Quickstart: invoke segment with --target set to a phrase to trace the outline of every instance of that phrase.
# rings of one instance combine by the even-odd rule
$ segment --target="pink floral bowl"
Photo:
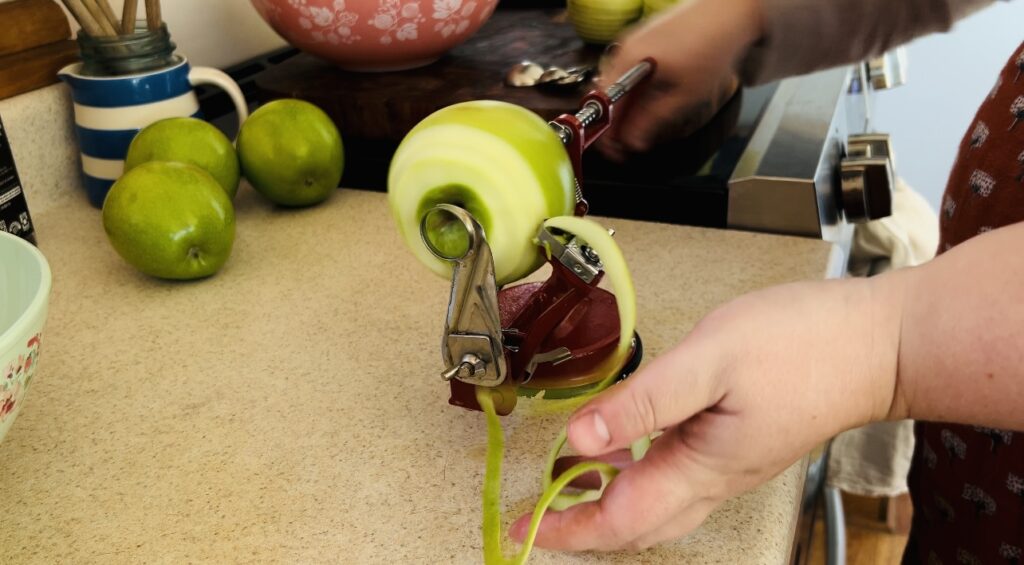
[[[497,4],[497,0],[251,0],[255,8],[276,32],[295,47],[333,62],[342,68],[359,71],[392,71],[419,67],[433,62],[446,52],[468,39],[487,21]]]
[[[51,275],[49,267],[41,252],[23,239],[0,231],[0,442],[7,433],[22,407],[25,395],[37,368],[43,327],[46,320],[51,286]]]

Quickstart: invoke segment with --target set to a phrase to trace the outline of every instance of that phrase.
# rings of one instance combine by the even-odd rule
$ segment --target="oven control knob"
[[[847,146],[847,156],[841,161],[841,204],[846,220],[852,223],[861,223],[886,217],[892,214],[892,191],[894,183],[892,152],[889,136],[884,134],[865,134],[850,136]]]
[[[905,47],[900,47],[868,60],[865,64],[869,81],[874,90],[884,90],[903,85],[907,82],[907,56]]]

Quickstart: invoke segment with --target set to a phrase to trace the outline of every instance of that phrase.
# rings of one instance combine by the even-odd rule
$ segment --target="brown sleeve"
[[[994,0],[761,0],[764,32],[762,39],[749,52],[740,69],[742,80],[748,84],[757,84],[857,61],[876,55],[921,35],[948,30],[957,20],[991,3]]]

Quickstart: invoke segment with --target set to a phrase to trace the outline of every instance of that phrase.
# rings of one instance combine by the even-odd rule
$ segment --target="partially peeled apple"
[[[536,270],[544,261],[541,249],[533,241],[545,219],[572,214],[575,204],[575,178],[570,160],[562,142],[544,119],[522,107],[498,101],[472,101],[449,106],[430,115],[409,132],[396,151],[389,170],[388,201],[404,241],[419,261],[441,276],[450,276],[451,264],[434,256],[420,238],[420,224],[424,216],[437,204],[452,204],[466,209],[481,226],[494,258],[497,283],[502,285],[519,280]],[[467,244],[464,227],[439,221],[428,224],[425,235],[436,249],[451,251],[445,255],[458,256]]]

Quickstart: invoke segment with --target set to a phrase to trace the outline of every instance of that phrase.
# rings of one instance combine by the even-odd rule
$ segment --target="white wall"
[[[193,64],[220,67],[225,67],[249,58],[286,45],[262,20],[248,0],[163,0],[161,4],[163,18],[167,24],[173,40],[178,45],[178,51],[188,57]],[[120,16],[124,0],[109,0],[113,10]],[[144,0],[139,0],[139,19],[144,17]],[[69,17],[74,30],[78,28],[74,19]]]
[[[997,3],[961,22],[949,33],[922,38],[908,45],[908,84],[891,91],[880,93],[875,111],[875,129],[891,134],[897,158],[897,172],[937,209],[960,141],[984,98],[989,92],[1002,66],[1024,39],[1024,0]]]

